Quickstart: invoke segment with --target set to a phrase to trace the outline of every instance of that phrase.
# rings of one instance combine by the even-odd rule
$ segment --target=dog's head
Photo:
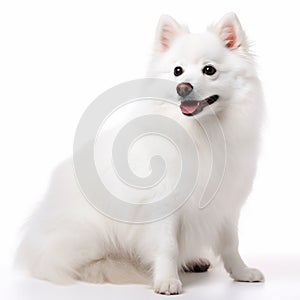
[[[222,110],[227,107],[231,99],[238,99],[238,96],[241,91],[247,89],[247,82],[256,76],[253,66],[252,56],[248,53],[248,43],[244,32],[237,17],[234,13],[229,13],[222,18],[219,22],[209,27],[204,33],[198,34],[194,34],[190,33],[187,27],[179,24],[175,20],[169,16],[162,16],[159,22],[156,35],[154,53],[149,70],[149,76],[161,78],[176,81],[177,85],[174,95],[180,102],[180,108],[182,113],[188,116],[199,115],[204,115],[212,111],[217,112]],[[213,110],[204,109],[209,105]]]

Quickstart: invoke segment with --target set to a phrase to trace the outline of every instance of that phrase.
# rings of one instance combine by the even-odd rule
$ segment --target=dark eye
[[[182,67],[178,66],[174,68],[174,75],[177,76],[181,76],[179,75],[183,74],[184,71],[183,71]]]
[[[205,74],[209,76],[211,76],[215,74],[216,72],[215,66],[214,68],[212,65],[208,65],[206,66],[202,69],[203,74]]]

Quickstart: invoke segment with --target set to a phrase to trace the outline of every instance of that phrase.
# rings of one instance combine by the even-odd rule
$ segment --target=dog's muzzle
[[[192,116],[197,114],[201,112],[205,107],[214,103],[219,99],[219,96],[218,95],[214,95],[202,100],[198,101],[194,100],[185,100],[181,101],[180,108],[183,114],[187,116]]]

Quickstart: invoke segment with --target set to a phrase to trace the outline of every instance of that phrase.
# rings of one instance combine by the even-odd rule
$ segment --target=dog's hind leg
[[[182,266],[182,270],[185,272],[194,272],[198,273],[201,272],[205,272],[209,269],[211,264],[210,264],[209,260],[201,258],[198,258],[200,259],[190,261],[186,263],[186,264]]]

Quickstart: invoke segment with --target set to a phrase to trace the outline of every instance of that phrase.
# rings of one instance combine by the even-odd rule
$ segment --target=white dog
[[[259,270],[246,266],[238,252],[238,223],[240,210],[251,190],[255,174],[259,148],[259,138],[264,108],[261,87],[255,69],[253,58],[249,51],[246,36],[235,14],[229,13],[218,22],[200,34],[193,34],[184,26],[179,25],[175,20],[168,16],[162,16],[157,29],[154,52],[148,72],[149,77],[167,79],[176,82],[177,86],[173,92],[179,106],[166,105],[162,111],[161,106],[153,104],[153,111],[173,118],[195,137],[200,160],[200,186],[206,184],[202,181],[209,175],[209,163],[212,159],[209,143],[197,119],[205,122],[208,131],[214,127],[217,119],[220,124],[226,143],[226,165],[222,182],[212,200],[206,207],[199,209],[199,189],[195,189],[188,201],[179,209],[172,214],[156,222],[144,224],[127,224],[113,220],[101,214],[88,203],[78,188],[71,159],[60,165],[55,172],[47,196],[30,221],[18,250],[17,259],[35,277],[61,284],[67,284],[79,280],[98,283],[105,282],[123,282],[124,277],[130,282],[135,275],[139,281],[150,274],[155,292],[163,294],[178,294],[183,290],[179,275],[180,271],[206,271],[209,267],[209,261],[203,257],[207,248],[223,260],[225,268],[232,278],[237,281],[256,282],[265,280],[262,274]],[[138,156],[148,152],[146,148],[141,147],[135,153],[133,167],[138,174],[141,163],[136,163]],[[110,170],[105,178],[118,192],[118,188],[110,178]],[[175,166],[177,158],[169,157],[171,166]],[[169,182],[176,182],[175,174]],[[120,187],[119,194],[125,194]],[[219,174],[224,172],[220,166]]]

